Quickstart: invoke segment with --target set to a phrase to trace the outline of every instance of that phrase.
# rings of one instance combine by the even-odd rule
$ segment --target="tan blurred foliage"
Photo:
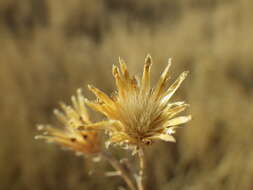
[[[149,165],[149,189],[169,190],[225,190],[249,190],[253,188],[253,148],[252,144],[253,130],[252,124],[253,108],[253,54],[250,46],[253,42],[252,7],[253,3],[249,0],[205,0],[172,1],[160,0],[125,0],[121,1],[83,0],[0,0],[0,7],[0,153],[0,189],[36,190],[75,189],[112,189],[125,184],[118,178],[105,179],[101,174],[88,175],[94,164],[87,160],[73,156],[72,152],[62,151],[54,146],[35,141],[33,137],[37,133],[35,125],[39,123],[47,123],[54,122],[52,111],[59,101],[68,101],[71,94],[75,94],[75,89],[83,87],[85,96],[92,97],[85,87],[90,83],[109,92],[114,89],[111,73],[111,65],[117,63],[118,55],[126,60],[131,72],[136,73],[140,72],[147,52],[152,55],[154,62],[152,73],[153,79],[157,79],[169,57],[173,57],[172,76],[173,80],[182,70],[190,70],[191,74],[176,95],[177,99],[186,99],[191,105],[193,121],[177,134],[178,144],[159,143],[150,148],[148,161]],[[106,167],[110,166],[98,164],[95,169]],[[102,117],[96,114],[95,118]]]

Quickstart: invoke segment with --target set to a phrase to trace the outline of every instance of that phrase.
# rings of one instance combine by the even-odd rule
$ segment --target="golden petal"
[[[75,110],[79,110],[79,106],[76,98],[73,94],[73,96],[71,96],[71,100],[74,108]]]
[[[142,84],[141,89],[142,93],[146,92],[149,93],[150,87],[150,71],[152,63],[152,59],[150,55],[147,55],[147,56],[145,60],[144,71],[143,69]]]
[[[124,131],[124,127],[120,121],[118,120],[110,120],[110,125],[107,125],[107,129],[111,131]]]
[[[189,104],[184,104],[171,108],[167,108],[169,109],[164,111],[166,112],[164,113],[169,119],[184,111],[185,109],[189,107]]]
[[[66,116],[60,111],[57,109],[55,109],[54,112],[55,115],[59,121],[61,121],[66,127],[68,124],[68,120]]]
[[[183,116],[177,117],[168,121],[164,124],[165,128],[167,125],[167,127],[172,126],[174,126],[182,124],[189,122],[192,118],[191,115],[187,115],[189,116]]]
[[[80,122],[80,119],[79,121],[80,117],[79,113],[78,113],[70,106],[69,105],[67,115],[69,119],[72,119],[76,121]]]
[[[119,57],[119,62],[121,70],[122,73],[125,79],[128,80],[129,78],[129,72],[128,72],[126,64],[124,60]]]
[[[123,81],[120,75],[119,69],[118,67],[113,65],[113,75],[115,79],[117,88],[118,90],[119,95],[124,98],[125,96],[125,91],[127,90],[126,87],[126,81]]]
[[[61,106],[64,112],[65,112],[64,116],[65,116],[68,123],[67,125],[69,124],[69,120],[72,119],[73,121],[73,117],[76,121],[77,120],[79,119],[79,116],[76,112],[71,106],[67,106],[66,104],[62,103],[61,102]],[[59,115],[59,112],[58,114],[56,110],[55,113],[57,115]]]
[[[168,72],[171,65],[171,59],[169,59],[168,64],[164,70],[158,82],[154,92],[153,94],[156,99],[160,99],[159,98],[165,87],[166,82],[168,79]]]
[[[67,137],[66,133],[59,129],[57,129],[49,125],[40,125],[36,128],[38,128],[38,130],[44,131],[44,135],[55,136],[61,138],[65,138]]]
[[[116,135],[114,135],[110,138],[110,142],[112,143],[123,142],[128,140],[129,139],[127,135],[124,133],[120,133]]]
[[[160,134],[155,136],[149,137],[149,139],[154,140],[162,140],[168,142],[176,142],[176,139],[172,136],[168,134]]]
[[[146,58],[145,59],[145,64],[150,65],[152,64],[152,58],[150,54],[147,54]]]
[[[118,121],[112,120],[108,120],[106,121],[102,121],[94,123],[79,127],[78,129],[82,131],[82,130],[93,129],[107,129],[111,128],[113,124],[120,122]]]
[[[109,106],[105,104],[101,104],[94,102],[90,101],[86,99],[85,98],[85,102],[88,106],[94,110],[99,112],[108,117],[115,119],[119,116],[117,116],[118,114],[118,112],[116,112],[111,109],[109,108],[111,107],[107,107]]]
[[[186,103],[183,101],[179,101],[177,102],[169,103],[168,102],[167,107],[171,109],[172,107],[176,106],[180,106]]]
[[[110,105],[111,106],[115,105],[114,104],[114,102],[110,97],[100,90],[90,85],[88,85],[89,90],[93,92],[96,96],[96,97],[106,104]]]
[[[79,89],[78,88],[77,93],[78,109],[76,110],[79,110],[79,113],[81,117],[82,117],[85,122],[89,123],[90,121],[89,115],[87,110],[85,106],[85,104],[84,97],[83,97],[81,89]]]
[[[91,101],[90,101],[87,99],[85,99],[85,104],[89,106],[91,108],[96,111],[98,111],[105,115],[107,115],[106,111],[104,110],[100,103],[95,102]]]
[[[161,103],[167,103],[179,87],[183,81],[184,81],[187,76],[189,72],[190,71],[186,71],[182,73],[178,78],[169,88],[166,92],[165,94],[167,94],[162,98]]]
[[[68,107],[70,107],[65,104],[66,103],[61,102],[60,101],[60,105],[63,111],[66,113],[68,112]]]

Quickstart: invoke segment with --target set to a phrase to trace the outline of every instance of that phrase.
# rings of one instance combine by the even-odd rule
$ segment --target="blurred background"
[[[115,89],[111,70],[112,64],[116,64],[119,56],[126,60],[131,74],[141,73],[145,57],[149,52],[153,58],[152,77],[153,83],[157,80],[169,57],[174,60],[171,70],[172,82],[183,70],[190,70],[191,73],[175,96],[173,100],[185,100],[191,104],[190,112],[194,119],[176,134],[178,140],[177,144],[157,143],[149,148],[148,159],[148,172],[151,177],[147,189],[173,190],[253,190],[253,184],[253,129],[252,125],[253,107],[253,55],[251,46],[253,42],[252,8],[253,4],[250,0],[137,0],[70,0],[0,0],[0,172],[0,190],[67,190],[116,189],[120,186],[126,186],[120,178],[106,178],[101,175],[89,176],[89,169],[112,169],[107,165],[102,163],[94,166],[88,159],[85,160],[69,151],[63,151],[56,146],[34,140],[34,135],[38,134],[36,123],[55,123],[52,111],[61,100],[69,103],[70,96],[81,86],[86,97],[95,98],[87,89],[87,84],[93,84],[109,93]],[[90,112],[95,120],[102,116]]]

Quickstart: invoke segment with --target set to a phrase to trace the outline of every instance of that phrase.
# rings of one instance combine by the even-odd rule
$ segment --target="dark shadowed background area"
[[[141,72],[145,57],[149,52],[153,58],[152,77],[153,83],[157,80],[169,57],[173,58],[171,73],[172,79],[185,70],[190,70],[190,75],[175,96],[173,100],[185,100],[191,104],[190,111],[194,119],[175,135],[179,141],[175,144],[160,142],[149,148],[148,159],[148,172],[151,177],[147,189],[170,190],[253,190],[253,129],[252,125],[253,109],[253,55],[252,51],[253,37],[252,10],[253,2],[249,0],[106,0],[0,0],[0,172],[0,190],[90,190],[97,189],[112,190],[125,185],[120,178],[106,178],[99,174],[89,175],[89,171],[95,168],[99,171],[110,170],[109,166],[103,163],[96,164],[76,156],[71,151],[63,151],[56,146],[33,140],[37,133],[36,124],[55,122],[52,111],[60,101],[68,101],[77,88],[82,87],[85,97],[94,98],[87,89],[87,84],[92,84],[108,92],[114,91],[114,82],[111,73],[112,64],[116,64],[119,56],[126,60],[131,73],[136,74]],[[95,119],[102,116],[91,111]]]

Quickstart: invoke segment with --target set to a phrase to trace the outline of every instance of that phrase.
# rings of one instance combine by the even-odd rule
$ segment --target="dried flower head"
[[[73,105],[72,106],[68,106],[62,103],[61,105],[63,112],[56,109],[54,113],[64,126],[64,129],[58,129],[53,127],[49,125],[39,125],[37,129],[44,131],[43,135],[39,135],[34,138],[38,139],[45,139],[46,141],[56,143],[61,145],[66,148],[70,148],[78,153],[82,153],[91,154],[98,153],[100,150],[100,142],[98,132],[94,130],[84,128],[82,131],[78,130],[79,127],[91,124],[91,122],[88,114],[84,104],[84,98],[80,89],[77,89],[77,96],[72,96],[71,100]]]
[[[171,63],[171,59],[168,63],[155,87],[151,89],[150,82],[150,72],[152,61],[151,57],[149,54],[146,58],[142,78],[141,80],[130,76],[125,63],[123,60],[119,59],[120,68],[114,65],[112,70],[116,83],[117,91],[111,98],[103,92],[92,86],[88,86],[91,91],[96,95],[98,101],[90,101],[86,100],[87,105],[105,115],[108,119],[107,121],[103,121],[96,123],[90,124],[86,127],[96,128],[100,127],[106,130],[109,135],[108,143],[124,145],[129,148],[137,148],[141,146],[151,144],[153,141],[158,139],[170,142],[175,142],[175,138],[172,136],[178,126],[191,120],[191,115],[174,117],[186,109],[189,105],[182,102],[170,102],[171,98],[186,77],[188,73],[187,71],[182,73],[174,83],[168,88],[165,87],[169,77],[168,72]]]

